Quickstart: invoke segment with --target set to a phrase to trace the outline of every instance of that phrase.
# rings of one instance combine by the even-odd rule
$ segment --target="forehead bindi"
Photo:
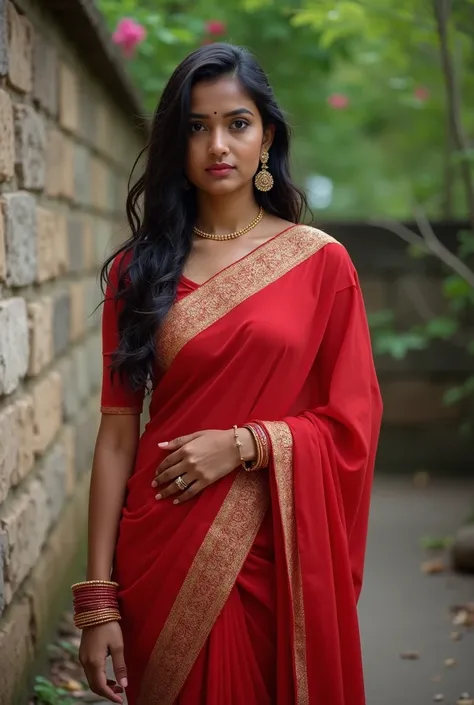
[[[191,113],[211,117],[209,118],[221,117],[241,109],[255,116],[258,116],[258,110],[254,103],[243,89],[238,81],[233,78],[228,77],[212,81],[200,82],[192,89],[191,104]]]

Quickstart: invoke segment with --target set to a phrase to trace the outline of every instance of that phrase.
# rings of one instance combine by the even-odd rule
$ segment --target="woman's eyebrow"
[[[245,114],[254,115],[250,109],[244,108],[238,108],[228,112],[223,115],[223,117],[230,117],[238,115]],[[205,119],[211,117],[207,114],[191,112],[190,114],[190,118],[199,119]]]

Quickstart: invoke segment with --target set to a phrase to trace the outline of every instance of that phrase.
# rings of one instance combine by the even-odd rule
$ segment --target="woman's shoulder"
[[[297,235],[301,242],[302,247],[307,246],[312,256],[310,259],[314,266],[317,273],[325,277],[326,276],[340,288],[356,283],[357,279],[356,271],[351,258],[345,246],[332,236],[326,232],[316,227],[307,225],[298,225],[295,229]]]

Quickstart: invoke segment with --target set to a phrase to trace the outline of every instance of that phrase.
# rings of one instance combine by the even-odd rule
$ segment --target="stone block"
[[[62,435],[66,458],[66,494],[68,498],[73,494],[76,486],[75,465],[76,436],[74,427],[71,425],[64,425]]]
[[[89,143],[94,144],[97,127],[97,110],[96,108],[98,96],[98,90],[95,84],[91,83],[88,77],[82,77],[79,81],[79,99],[80,129],[83,136]]]
[[[63,133],[55,126],[51,126],[48,131],[47,138],[46,163],[45,186],[45,194],[50,197],[54,198],[62,194],[64,165],[63,162],[63,143],[65,139]]]
[[[88,337],[86,344],[86,350],[88,366],[88,374],[90,383],[91,391],[94,392],[98,390],[101,384],[102,374],[102,341],[100,332],[97,332]]]
[[[84,219],[83,243],[83,247],[84,267],[87,272],[95,267],[94,244],[92,227],[90,218],[86,216]]]
[[[28,304],[29,335],[30,347],[30,355],[28,373],[31,376],[35,376],[53,360],[53,302],[51,297],[46,296],[41,299]]]
[[[60,275],[68,272],[69,268],[68,235],[67,228],[67,219],[65,214],[61,213],[56,213],[56,256],[57,274]]]
[[[110,222],[102,218],[96,218],[94,225],[94,239],[95,261],[96,267],[101,267],[105,260],[112,250],[112,226]]]
[[[0,520],[0,526],[2,530],[6,534],[7,550],[5,569],[5,598],[8,605],[11,601],[13,596],[38,559],[50,525],[50,518],[44,486],[37,480],[33,480],[25,491],[19,494],[6,504]]]
[[[67,199],[71,200],[74,199],[75,193],[75,146],[73,142],[65,136],[62,143],[61,162],[61,184],[60,195]]]
[[[84,221],[80,215],[70,215],[68,219],[68,251],[69,271],[75,274],[80,274],[84,268]]]
[[[59,272],[57,241],[58,241],[57,228],[58,221],[56,213],[39,205],[37,208],[37,247],[38,257],[36,281],[39,283],[55,278]]]
[[[62,399],[61,376],[58,371],[52,371],[35,385],[32,392],[34,412],[34,431],[35,453],[42,454],[55,438],[60,429],[62,421]]]
[[[15,404],[10,404],[0,412],[0,504],[4,502],[10,489],[12,476],[17,465],[19,450],[18,421],[18,410]]]
[[[431,383],[427,380],[419,379],[398,379],[388,381],[381,380],[381,389],[384,402],[384,424],[391,424],[409,425],[428,424],[432,422],[456,419],[459,415],[459,408],[455,405],[446,406],[443,402],[443,397],[446,391],[450,388],[450,384]]]
[[[41,190],[45,187],[46,169],[46,133],[43,119],[29,104],[14,105],[16,146],[16,166],[20,184],[23,188],[33,190]]]
[[[0,283],[5,280],[6,276],[6,254],[5,245],[4,222],[4,216],[2,206],[0,202]]]
[[[6,534],[0,531],[0,616],[1,616],[5,607],[5,585],[4,566],[6,562],[7,544],[6,538]],[[1,635],[0,637],[0,645],[1,643]]]
[[[72,358],[69,356],[62,359],[57,366],[62,378],[62,390],[63,416],[66,421],[73,419],[77,414],[80,407],[79,398],[77,393],[76,382],[74,375]]]
[[[33,79],[33,95],[36,101],[51,115],[56,116],[58,112],[58,62],[57,53],[55,47],[40,34],[36,34],[34,46]]]
[[[9,65],[8,78],[11,85],[15,88],[24,93],[29,93],[32,88],[32,66],[34,35],[33,28],[30,21],[24,15],[20,15],[13,4],[9,1],[8,8],[9,61]]]
[[[68,290],[59,290],[53,297],[53,342],[54,356],[58,356],[66,350],[69,345],[71,321],[71,313],[70,296]]]
[[[104,162],[99,157],[93,157],[91,167],[92,195],[94,207],[101,210],[108,210],[108,168]]]
[[[82,483],[77,487],[73,498],[50,533],[46,545],[25,586],[26,592],[29,598],[32,611],[31,621],[39,642],[44,643],[46,636],[50,636],[51,626],[58,623],[62,607],[62,599],[64,590],[69,587],[75,574],[78,552],[83,553],[82,546],[86,538],[86,528],[88,485],[88,478],[84,477]]]
[[[74,149],[74,192],[76,201],[82,205],[90,205],[91,201],[91,167],[90,154],[86,148],[80,145],[76,145]]]
[[[82,410],[75,421],[76,445],[76,475],[90,471],[92,465],[93,457],[97,435],[98,427],[97,417],[87,408]],[[99,403],[96,407],[99,408]]]
[[[89,370],[86,347],[85,345],[76,347],[69,356],[60,362],[59,368],[62,378],[63,406],[63,413],[66,420],[73,419],[89,396],[91,386],[89,376]]]
[[[71,282],[69,292],[70,290],[70,304],[71,308],[70,331],[70,341],[77,341],[85,332],[87,323],[86,316],[87,318],[85,294],[87,292],[84,280]]]
[[[0,89],[0,181],[11,179],[14,175],[15,153],[15,136],[13,116],[13,108],[10,96],[6,91]]]
[[[37,225],[35,200],[33,196],[23,191],[8,193],[3,195],[5,218],[6,273],[6,281],[9,286],[19,287],[29,285],[35,281],[37,265]]]
[[[65,446],[63,439],[59,439],[47,453],[44,458],[38,477],[43,487],[47,500],[47,508],[51,523],[55,523],[60,515],[63,505],[66,499],[67,489],[67,459]]]
[[[61,126],[65,129],[71,132],[77,132],[79,125],[79,96],[78,79],[76,74],[71,67],[63,63],[59,67],[59,118]]]
[[[96,113],[96,147],[103,153],[111,157],[112,149],[112,144],[110,126],[112,124],[114,111],[111,108],[106,99],[99,98],[97,102]]]
[[[103,298],[99,282],[97,277],[90,277],[84,280],[85,298],[85,315],[88,329],[91,330],[98,327],[101,322],[101,303]]]
[[[12,393],[17,387],[20,381],[26,374],[28,367],[29,353],[28,325],[26,304],[24,299],[15,297],[0,301],[0,395]]]
[[[8,72],[8,33],[7,10],[7,0],[0,0],[0,76],[5,76]]]
[[[2,705],[10,705],[15,702],[18,685],[22,680],[26,671],[33,665],[34,653],[30,622],[31,616],[29,600],[22,600],[12,605],[4,617],[0,631],[0,662],[2,666],[2,682],[1,699]]]
[[[17,416],[19,444],[19,453],[17,465],[12,475],[12,485],[17,485],[24,479],[33,468],[34,464],[34,449],[35,445],[34,432],[34,408],[32,396],[25,396],[17,401],[16,405],[18,414]]]

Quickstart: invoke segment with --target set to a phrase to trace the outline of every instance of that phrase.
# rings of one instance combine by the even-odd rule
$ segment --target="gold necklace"
[[[194,233],[200,237],[203,238],[212,240],[223,241],[234,239],[239,237],[245,234],[255,227],[262,219],[264,212],[262,207],[260,207],[259,212],[255,219],[251,223],[245,227],[239,230],[229,234],[219,235],[207,233],[201,230],[194,226]]]

